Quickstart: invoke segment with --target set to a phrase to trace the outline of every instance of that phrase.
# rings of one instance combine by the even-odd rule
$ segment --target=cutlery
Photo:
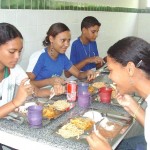
[[[9,113],[8,116],[4,117],[5,119],[14,121],[15,122],[19,124],[22,124],[24,122],[24,118],[20,116],[19,115],[12,112],[13,113]]]
[[[53,86],[50,90],[51,93],[49,98],[50,100],[55,96],[55,92]]]

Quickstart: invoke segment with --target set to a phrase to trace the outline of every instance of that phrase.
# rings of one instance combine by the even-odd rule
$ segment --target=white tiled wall
[[[72,35],[72,39],[77,37],[81,34],[80,25],[82,20],[85,16],[90,15],[95,16],[102,24],[97,41],[99,52],[101,56],[105,56],[108,48],[115,42],[121,38],[132,35],[141,37],[149,41],[150,41],[150,32],[149,28],[150,24],[150,14],[144,14],[113,12],[106,12],[82,11],[60,10],[4,10],[0,9],[0,22],[8,22],[15,25],[19,29],[23,35],[24,39],[24,50],[20,62],[21,66],[26,69],[28,63],[28,59],[31,54],[35,51],[42,49],[42,42],[50,25],[56,22],[62,22],[66,24],[71,30]]]

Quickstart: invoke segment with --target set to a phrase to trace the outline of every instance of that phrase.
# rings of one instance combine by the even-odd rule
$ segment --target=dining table
[[[82,139],[68,138],[66,139],[57,134],[57,132],[60,126],[69,119],[82,114],[88,109],[97,110],[104,113],[115,114],[121,115],[130,116],[119,104],[113,103],[102,103],[98,100],[98,93],[91,95],[92,99],[92,100],[91,104],[89,108],[83,108],[78,106],[78,102],[77,101],[72,103],[73,107],[69,110],[65,111],[63,114],[58,117],[54,119],[46,120],[41,128],[33,128],[28,125],[28,122],[19,123],[5,118],[0,119],[0,143],[20,150],[42,150],[40,149],[47,150],[88,150],[89,148],[88,141],[87,143],[86,139]],[[130,123],[125,131],[117,136],[115,139],[110,142],[112,149],[115,149],[117,146],[122,140],[129,132],[135,124],[135,120],[132,118]],[[66,94],[62,94],[64,95],[54,96],[51,100],[47,98],[33,98],[27,101],[39,103],[43,102],[45,104],[52,103],[57,100],[65,100],[67,99]],[[102,81],[107,81],[111,82],[106,74],[101,74],[96,80],[88,84],[92,84],[93,82]],[[136,95],[137,96],[134,95],[138,101],[142,101],[140,97]]]

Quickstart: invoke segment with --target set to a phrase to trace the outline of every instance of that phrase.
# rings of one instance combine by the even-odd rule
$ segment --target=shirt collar
[[[10,68],[9,68],[5,66],[4,73],[4,79],[8,77],[10,74]]]

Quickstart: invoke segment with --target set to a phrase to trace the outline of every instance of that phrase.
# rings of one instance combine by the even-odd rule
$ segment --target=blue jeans
[[[143,135],[138,136],[134,137],[133,137],[126,139],[123,140],[118,146],[115,150],[146,150],[147,148],[146,149],[147,145],[145,139]]]

